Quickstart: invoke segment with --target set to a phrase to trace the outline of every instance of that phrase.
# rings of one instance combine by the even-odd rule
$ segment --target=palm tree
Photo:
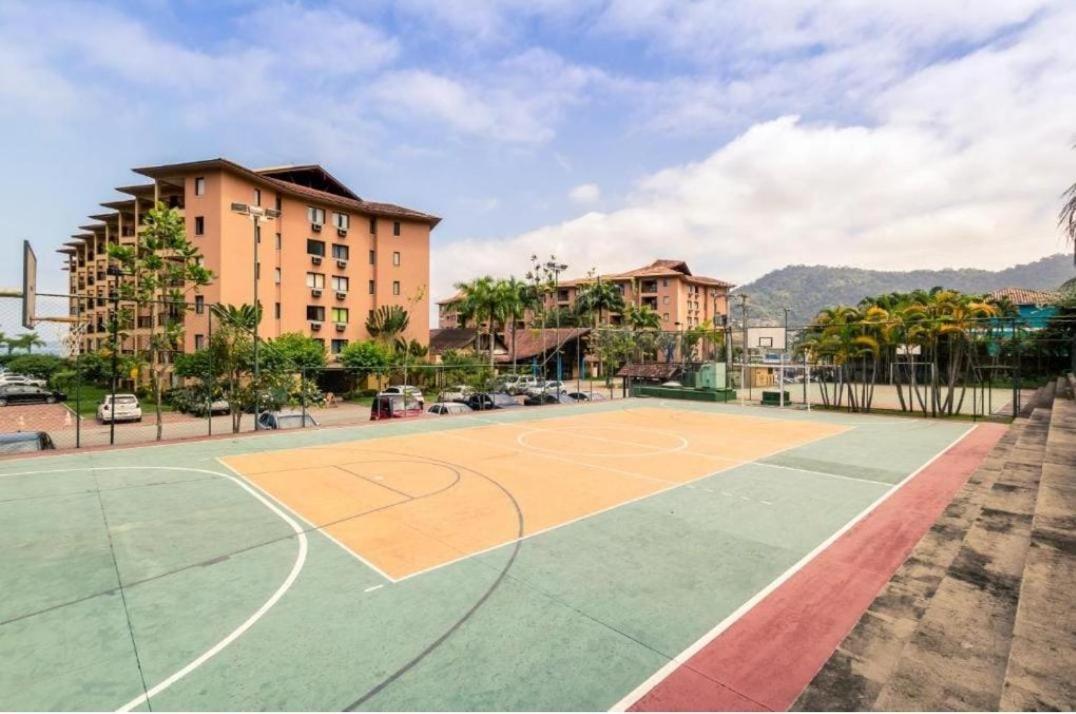
[[[625,307],[623,296],[621,291],[616,284],[602,281],[600,274],[594,282],[585,283],[579,289],[576,301],[576,310],[582,316],[593,316],[595,328],[603,323],[604,312],[622,312]]]
[[[31,354],[33,347],[39,346],[42,347],[46,345],[36,332],[28,332],[22,334],[17,337],[10,340],[11,346],[26,350],[27,354]]]
[[[1074,250],[1074,264],[1076,264],[1076,183],[1074,183],[1062,194],[1062,198],[1065,202],[1059,212],[1058,218],[1059,224],[1069,241],[1073,242]]]
[[[253,333],[255,326],[259,322],[261,307],[244,303],[240,306],[216,304],[212,305],[210,309],[212,314],[231,327],[248,332]]]
[[[511,276],[506,280],[498,281],[495,289],[500,295],[500,307],[505,321],[510,321],[511,325],[512,359],[512,370],[514,374],[517,370],[517,348],[516,341],[518,322],[523,319],[527,312],[536,306],[538,298],[537,293],[532,286]]]
[[[409,322],[409,314],[405,309],[398,305],[382,306],[370,314],[365,323],[366,330],[373,338],[387,344],[394,342],[395,338],[407,329]]]
[[[464,320],[474,319],[479,328],[484,327],[488,342],[488,355],[490,369],[494,367],[494,338],[497,320],[503,318],[503,290],[498,290],[496,281],[488,275],[466,282],[455,285],[461,294],[460,313]]]

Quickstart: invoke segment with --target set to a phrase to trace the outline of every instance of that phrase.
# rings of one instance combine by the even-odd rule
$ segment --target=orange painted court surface
[[[846,431],[849,427],[835,423],[788,420],[662,408],[643,408],[624,411],[594,412],[524,423],[480,423],[475,426],[278,451],[260,452],[222,458],[225,464],[311,524],[316,524],[340,545],[391,580],[396,581],[752,461]],[[495,472],[496,482],[483,475]]]

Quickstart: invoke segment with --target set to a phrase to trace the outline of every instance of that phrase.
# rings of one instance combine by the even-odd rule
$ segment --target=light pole
[[[560,383],[562,379],[562,367],[560,349],[560,316],[559,293],[559,274],[568,268],[567,264],[558,263],[555,256],[551,256],[551,260],[545,264],[546,269],[552,272],[554,276],[554,302],[556,310],[555,315],[556,325],[555,329],[556,333],[556,343],[555,352],[557,368],[557,398],[559,403],[561,389],[560,388]]]
[[[280,216],[280,211],[241,203],[233,202],[230,207],[233,212],[251,217],[253,224],[253,305],[255,314],[253,330],[254,394],[254,431],[259,430],[259,416],[258,411],[260,392],[259,384],[260,370],[258,341],[259,343],[259,326],[261,318],[261,313],[258,298],[259,267],[258,262],[258,250],[260,234],[260,220],[272,220]]]
[[[118,353],[120,281],[124,274],[122,268],[112,263],[106,270],[106,274],[114,278],[111,298],[113,307],[111,325],[112,330],[111,381],[111,392],[109,408],[110,426],[110,445],[114,445],[115,432],[116,394],[118,371]]]
[[[747,318],[748,314],[747,307],[748,295],[740,292],[739,297],[741,301],[742,319],[742,327],[743,341],[741,357],[741,406],[744,404],[743,391],[748,388],[748,384],[747,380],[748,372],[747,360],[749,355],[748,342],[749,335]]]

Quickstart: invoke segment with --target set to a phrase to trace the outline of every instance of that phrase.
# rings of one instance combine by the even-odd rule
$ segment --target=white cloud
[[[590,205],[599,201],[601,197],[601,191],[599,186],[594,183],[585,183],[572,188],[569,194],[569,198],[574,202],[581,205]]]
[[[1072,117],[1076,115],[1076,96],[1064,88],[1076,87],[1076,58],[1068,43],[1076,33],[1076,10],[1041,18],[1017,35],[968,55],[917,71],[864,103],[864,123],[811,123],[790,115],[757,123],[702,161],[670,168],[642,179],[621,210],[596,212],[513,236],[461,241],[442,250],[469,256],[467,261],[446,261],[441,250],[435,256],[435,287],[441,289],[472,274],[521,272],[529,254],[556,252],[580,275],[593,266],[605,271],[631,268],[655,258],[686,258],[695,270],[740,283],[789,263],[851,264],[882,269],[959,266],[1003,267],[1065,248],[1054,223],[1060,190],[1072,182]]]

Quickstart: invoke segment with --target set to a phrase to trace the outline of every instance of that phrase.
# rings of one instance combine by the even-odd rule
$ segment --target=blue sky
[[[441,0],[289,2],[66,2],[6,0],[0,6],[0,120],[8,169],[0,197],[7,255],[26,237],[39,248],[42,288],[61,286],[54,249],[125,182],[132,166],[224,156],[251,166],[320,162],[362,196],[419,208],[445,217],[434,235],[433,294],[474,273],[521,274],[531,252],[560,254],[576,271],[626,269],[656,258],[686,258],[696,271],[740,283],[789,263],[848,264],[876,268],[967,266],[997,268],[1065,249],[1053,222],[1060,192],[1076,178],[1076,49],[1076,3],[1044,0],[856,2],[852,0],[706,2],[547,0],[490,2]],[[4,261],[0,283],[18,284],[17,265]]]

